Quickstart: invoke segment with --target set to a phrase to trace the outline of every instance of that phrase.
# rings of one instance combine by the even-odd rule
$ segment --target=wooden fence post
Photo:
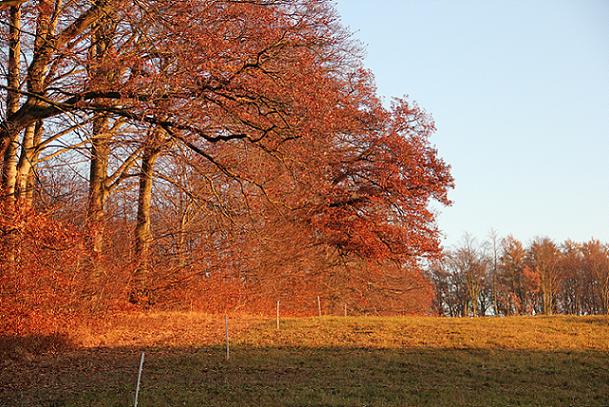
[[[228,315],[225,315],[225,325],[226,345],[226,359],[228,362],[230,354],[229,345],[229,322]]]
[[[323,316],[322,315],[321,307],[320,296],[317,296],[317,300],[318,310],[319,317]]]
[[[276,310],[276,328],[278,331],[280,327],[279,314],[280,301],[278,300],[277,299]]]

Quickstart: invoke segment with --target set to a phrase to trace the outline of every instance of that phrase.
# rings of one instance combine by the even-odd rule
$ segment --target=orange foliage
[[[317,313],[316,298],[320,297],[324,313],[342,313],[346,304],[350,313],[399,314],[428,312],[431,300],[431,287],[420,271],[421,260],[439,257],[439,231],[429,202],[450,203],[446,195],[453,183],[449,166],[439,157],[429,140],[435,128],[432,119],[413,103],[397,98],[389,109],[378,99],[372,74],[363,68],[360,52],[340,25],[330,0],[296,2],[158,1],[72,4],[52,10],[42,2],[33,2],[21,19],[36,41],[23,41],[24,54],[33,56],[26,80],[29,93],[20,95],[16,114],[5,117],[0,128],[0,157],[7,150],[14,159],[20,153],[8,151],[9,139],[24,140],[26,127],[40,129],[38,148],[48,154],[44,163],[24,157],[35,163],[29,187],[36,189],[30,211],[22,208],[19,193],[8,192],[2,219],[0,241],[5,247],[1,275],[0,308],[5,331],[16,333],[56,329],[60,321],[109,309],[129,309],[128,297],[143,307],[272,313],[278,299],[287,314],[306,315]],[[65,176],[60,154],[73,154],[82,144],[90,148],[89,180],[78,163],[71,169],[76,175]],[[151,134],[163,133],[153,161],[143,165]],[[14,172],[16,160],[3,160],[3,174]],[[85,120],[71,129],[73,117]],[[144,195],[143,174],[150,182]],[[66,151],[55,149],[54,145],[68,145]],[[133,238],[136,225],[143,232]],[[47,187],[58,193],[45,194]]]
[[[81,308],[81,297],[86,288],[87,281],[78,265],[82,251],[82,241],[80,235],[71,228],[51,219],[47,215],[36,213],[33,209],[14,213],[0,217],[0,234],[5,238],[0,240],[4,256],[9,252],[9,244],[17,246],[14,267],[9,267],[9,263],[3,258],[0,264],[0,329],[6,334],[18,334],[30,332],[53,332],[61,325],[70,324],[64,317],[72,315]]]

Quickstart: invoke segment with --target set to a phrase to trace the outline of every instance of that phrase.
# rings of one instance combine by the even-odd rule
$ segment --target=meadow
[[[1,338],[2,358],[0,362],[0,406],[133,406],[136,377],[141,351],[146,352],[139,399],[139,407],[158,406],[598,406],[609,405],[609,318],[563,316],[460,319],[423,317],[329,317],[282,319],[278,331],[274,319],[250,316],[230,316],[230,358],[226,361],[224,316],[190,313],[156,313],[123,314],[93,323],[68,336]]]

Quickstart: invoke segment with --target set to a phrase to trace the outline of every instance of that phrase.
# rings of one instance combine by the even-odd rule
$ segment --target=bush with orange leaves
[[[46,215],[37,213],[33,210],[11,211],[1,210],[0,215],[0,330],[6,335],[21,335],[29,333],[49,333],[59,331],[58,326],[69,327],[73,316],[82,309],[82,298],[87,283],[81,263],[82,249],[82,239],[79,233]]]

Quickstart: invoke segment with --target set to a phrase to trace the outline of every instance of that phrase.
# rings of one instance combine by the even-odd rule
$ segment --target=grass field
[[[298,318],[282,320],[279,332],[274,320],[252,317],[232,317],[230,321],[231,345],[230,361],[224,359],[224,317],[190,313],[151,313],[120,316],[84,329],[65,343],[70,349],[52,350],[60,338],[21,338],[2,338],[4,356],[0,364],[0,406],[132,406],[140,352],[146,352],[139,403],[141,407],[162,406],[609,406],[609,317],[562,317],[451,319],[409,317],[405,318],[371,318],[348,317]],[[48,348],[45,354],[32,353],[30,347]]]

